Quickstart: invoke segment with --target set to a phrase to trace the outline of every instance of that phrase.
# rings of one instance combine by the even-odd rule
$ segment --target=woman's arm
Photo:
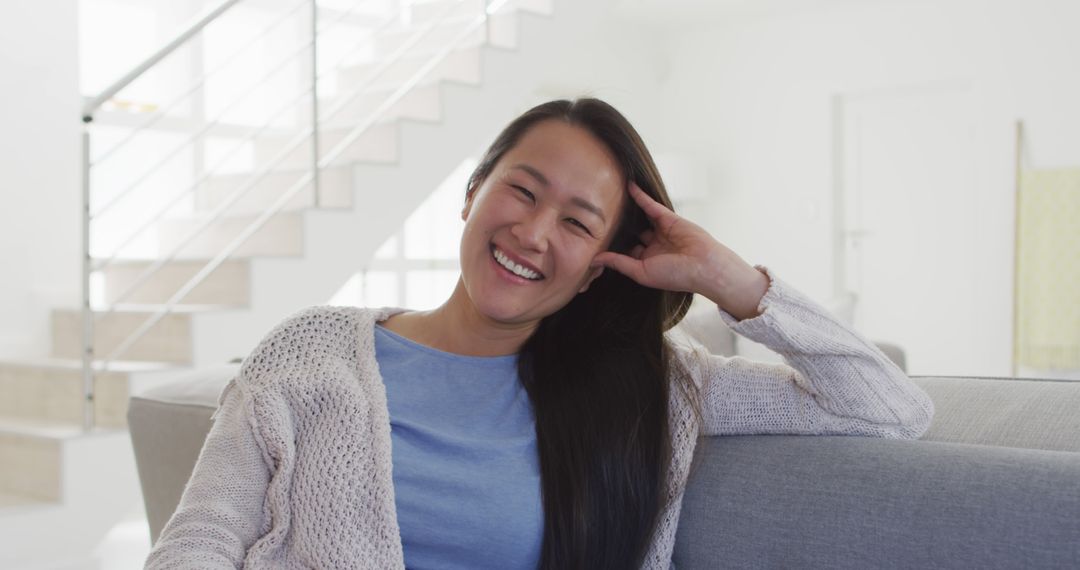
[[[705,434],[766,433],[847,434],[916,438],[926,431],[934,410],[930,398],[874,346],[803,295],[749,264],[694,223],[679,216],[631,183],[629,193],[650,219],[653,229],[640,236],[642,243],[627,255],[606,251],[595,256],[594,265],[612,268],[647,287],[701,294],[714,301],[733,330],[782,354],[789,365],[770,365],[737,358],[683,358],[684,366],[703,389],[704,430]]]
[[[213,424],[176,511],[165,526],[146,563],[146,569],[183,568],[241,568],[248,548],[267,530],[263,507],[270,476],[270,470],[256,434],[252,400],[234,378],[223,390]]]
[[[784,433],[856,435],[911,439],[920,437],[929,426],[933,413],[933,404],[928,395],[916,385],[872,343],[828,313],[825,309],[761,268],[770,283],[755,312],[760,315],[740,321],[721,308],[719,316],[736,332],[766,346],[783,356],[787,364],[769,364],[719,356],[683,353],[683,362],[702,386],[703,433],[707,435]]]

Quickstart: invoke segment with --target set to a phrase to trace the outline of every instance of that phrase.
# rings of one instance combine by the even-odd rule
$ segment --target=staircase
[[[125,421],[127,399],[161,384],[171,382],[197,368],[218,365],[246,355],[275,323],[304,306],[325,303],[400,225],[407,215],[468,155],[481,150],[507,121],[533,103],[535,83],[529,72],[542,66],[541,35],[554,18],[550,0],[510,0],[491,16],[483,33],[470,36],[348,146],[336,161],[319,172],[318,200],[308,184],[129,348],[117,360],[94,363],[93,426],[83,429],[82,312],[78,307],[57,307],[51,317],[52,354],[38,359],[0,359],[0,568],[56,568],[85,559],[114,523],[141,502]],[[151,256],[118,257],[96,274],[94,294],[94,355],[107,355],[162,306],[252,220],[311,170],[310,145],[289,153],[259,183],[140,286],[115,304],[119,294],[158,259]],[[345,66],[335,71],[339,93],[351,85],[365,84],[364,94],[321,128],[319,149],[332,149],[382,99],[396,90],[451,37],[458,34],[464,18],[448,18],[374,82],[365,81],[379,60]],[[250,173],[232,172],[210,176],[194,191],[190,213],[161,219],[152,229],[159,251],[168,251],[205,220]],[[410,27],[423,26],[453,3],[447,0],[424,0],[411,3],[409,25],[392,28],[375,39],[375,54],[397,51],[410,36]],[[252,164],[264,165],[297,133],[272,128],[254,141]],[[318,101],[322,110],[339,102],[331,98]]]

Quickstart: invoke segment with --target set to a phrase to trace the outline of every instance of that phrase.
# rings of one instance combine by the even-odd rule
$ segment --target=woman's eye
[[[526,198],[531,201],[535,201],[534,195],[529,191],[523,187],[515,185],[511,186],[521,193]]]
[[[591,236],[593,234],[589,230],[584,224],[577,220],[573,218],[568,218],[567,221],[571,224],[576,226]]]

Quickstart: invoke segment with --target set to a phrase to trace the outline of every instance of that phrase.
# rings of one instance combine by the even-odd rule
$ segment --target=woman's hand
[[[616,270],[644,286],[673,291],[685,291],[704,295],[730,314],[740,320],[758,316],[757,308],[768,287],[768,277],[747,263],[731,250],[720,243],[699,226],[681,217],[649,196],[632,182],[628,192],[652,222],[653,229],[645,232],[639,237],[643,245],[638,245],[627,255],[611,252],[603,252],[594,257],[593,266],[602,266]]]

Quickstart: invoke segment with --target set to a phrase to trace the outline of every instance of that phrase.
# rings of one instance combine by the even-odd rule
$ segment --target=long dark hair
[[[672,453],[669,425],[670,378],[674,377],[699,415],[694,382],[677,371],[663,333],[685,315],[693,294],[668,292],[641,286],[610,268],[560,310],[544,319],[519,352],[518,373],[533,405],[540,465],[545,523],[540,569],[579,569],[638,568],[643,562],[667,498],[667,475]],[[469,179],[467,196],[476,191],[502,157],[532,127],[545,120],[560,120],[585,129],[610,149],[627,184],[633,181],[657,201],[672,206],[654,162],[637,132],[617,110],[599,99],[556,100],[534,107],[510,123],[494,141]],[[627,195],[610,250],[627,254],[639,241],[638,236],[651,226],[643,211]]]

